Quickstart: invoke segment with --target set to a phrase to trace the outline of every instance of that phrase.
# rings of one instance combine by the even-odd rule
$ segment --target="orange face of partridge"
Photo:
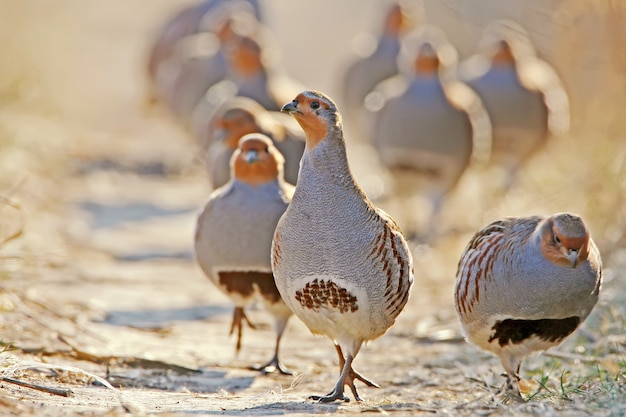
[[[247,37],[244,37],[235,41],[234,40],[231,46],[230,61],[233,68],[241,75],[251,75],[255,74],[262,69],[263,65],[261,57],[261,50],[259,45],[253,40]]]
[[[435,74],[438,72],[440,65],[440,61],[436,51],[430,44],[424,44],[420,49],[419,53],[414,62],[414,69],[417,74],[421,74],[426,75]]]
[[[288,103],[282,107],[281,111],[291,114],[303,129],[306,135],[306,139],[307,147],[312,150],[320,143],[324,140],[329,130],[329,124],[327,118],[323,117],[323,112],[330,109],[330,105],[321,98],[314,95],[310,95],[305,93],[300,93],[292,102]]]
[[[249,135],[241,139],[238,148],[233,155],[234,171],[234,177],[238,180],[253,186],[261,185],[273,181],[277,180],[280,174],[280,166],[284,163],[282,156],[273,145],[270,139],[264,136],[258,135]]]
[[[236,149],[239,145],[239,141],[244,135],[252,133],[259,132],[259,127],[253,114],[246,110],[238,108],[234,108],[225,112],[223,116],[217,120],[215,124],[217,128],[222,130],[226,136],[223,139],[226,146],[231,149]]]
[[[510,46],[506,41],[501,41],[498,43],[498,47],[492,58],[492,62],[496,65],[500,65],[505,66],[510,65],[515,63],[515,59]]]
[[[385,33],[392,36],[396,36],[400,34],[407,28],[408,24],[407,19],[402,8],[399,4],[393,4],[389,10],[386,17],[384,28]]]
[[[548,219],[546,227],[544,230],[541,241],[541,248],[545,258],[557,265],[574,268],[579,264],[586,261],[589,255],[589,234],[585,226],[579,218],[570,216],[566,222],[559,221],[559,217]]]

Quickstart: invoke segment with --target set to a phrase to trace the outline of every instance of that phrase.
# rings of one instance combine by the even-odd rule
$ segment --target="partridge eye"
[[[320,106],[319,102],[315,101],[314,100],[311,104],[311,108],[314,109],[318,109]]]
[[[554,237],[554,241],[556,244],[560,244],[561,242],[561,241],[558,236],[555,235]]]

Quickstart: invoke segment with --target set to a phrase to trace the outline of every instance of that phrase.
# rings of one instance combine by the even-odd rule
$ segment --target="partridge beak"
[[[259,160],[259,154],[257,150],[251,149],[252,150],[248,150],[244,155],[244,160],[248,163],[253,163]]]
[[[578,261],[578,254],[579,256],[578,250],[574,250],[570,249],[567,254],[566,257],[569,261],[572,266],[573,269],[575,269],[577,265]]]
[[[286,104],[281,108],[281,112],[290,113],[297,113],[299,112],[297,106],[298,104],[295,100]]]

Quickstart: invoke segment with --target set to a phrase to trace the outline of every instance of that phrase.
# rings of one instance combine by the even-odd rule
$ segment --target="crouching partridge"
[[[354,180],[347,161],[341,118],[335,103],[327,96],[319,92],[307,91],[301,93],[291,102],[283,106],[282,111],[292,114],[306,134],[306,146],[293,199],[277,226],[272,244],[272,267],[278,289],[285,302],[314,334],[325,335],[331,339],[339,356],[341,373],[332,391],[326,395],[310,397],[324,403],[336,400],[350,401],[344,394],[344,385],[349,386],[356,400],[360,401],[354,382],[359,380],[370,386],[378,386],[354,370],[352,364],[363,343],[381,336],[392,326],[408,300],[413,281],[413,263],[409,248],[398,226],[387,214],[373,205]]]
[[[557,345],[578,328],[590,313],[598,300],[602,278],[602,268],[600,255],[583,220],[574,214],[560,213],[546,218],[537,216],[520,218],[507,218],[493,222],[478,232],[468,244],[459,262],[455,290],[455,306],[464,333],[468,341],[498,356],[507,374],[506,390],[519,396],[520,366],[523,358],[534,352],[542,351]]]
[[[274,282],[270,262],[271,241],[276,224],[287,207],[293,193],[293,186],[285,183],[282,176],[284,159],[267,137],[261,134],[250,134],[241,138],[238,148],[231,159],[232,180],[213,192],[198,219],[195,236],[195,253],[198,264],[211,281],[234,302],[235,307],[231,329],[231,333],[236,329],[238,333],[236,351],[240,351],[243,323],[248,321],[244,308],[261,299],[266,308],[275,318],[276,344],[273,358],[259,369],[265,373],[277,370],[285,374],[292,373],[281,365],[278,356],[279,344],[288,319],[292,313],[282,300]]]

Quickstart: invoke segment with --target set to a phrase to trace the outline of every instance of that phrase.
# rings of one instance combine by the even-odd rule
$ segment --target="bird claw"
[[[257,365],[249,367],[253,370],[260,371],[264,375],[272,373],[278,372],[283,375],[294,375],[294,372],[287,368],[276,358],[272,358],[270,361],[262,365]]]
[[[236,307],[233,312],[233,316],[230,331],[230,335],[232,335],[236,329],[237,333],[236,354],[240,351],[241,347],[241,342],[244,322],[247,323],[250,328],[255,329],[257,328],[255,324],[250,321],[242,307]]]
[[[495,396],[501,396],[506,401],[510,400],[519,401],[524,401],[524,400],[519,389],[518,382],[512,378],[507,374],[505,374],[507,378],[503,385],[495,392]]]
[[[326,395],[322,396],[312,395],[308,398],[321,403],[326,403],[333,402],[339,400],[345,402],[350,402],[350,398],[346,396],[342,393],[337,393],[334,391]]]
[[[362,382],[369,387],[380,388],[380,386],[374,382],[366,378],[356,371],[351,370],[347,378],[345,385],[349,386],[350,389],[354,397],[356,402],[362,402],[363,398],[358,394],[354,381],[358,380]]]
[[[380,385],[368,379],[353,369],[349,372],[348,379],[348,386],[349,384],[352,390],[354,394],[355,393],[354,382],[354,380],[358,380],[362,382],[369,387],[380,388]]]

